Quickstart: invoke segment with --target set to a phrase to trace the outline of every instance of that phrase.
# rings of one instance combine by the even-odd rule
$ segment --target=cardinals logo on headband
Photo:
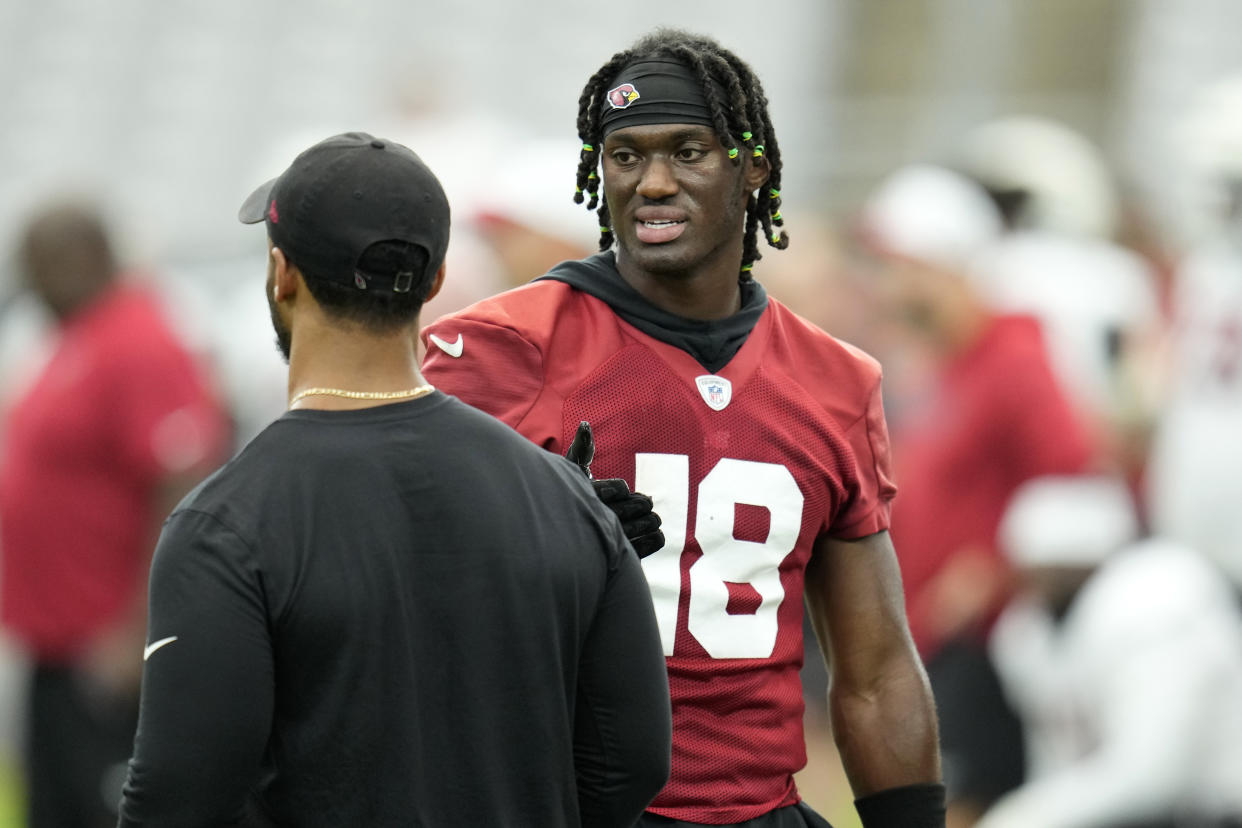
[[[624,83],[609,91],[607,97],[613,109],[622,109],[626,108],[639,99],[640,95],[632,83]]]

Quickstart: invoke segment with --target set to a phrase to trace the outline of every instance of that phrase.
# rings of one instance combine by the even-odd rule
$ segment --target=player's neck
[[[324,320],[312,320],[294,328],[290,353],[288,391],[290,399],[311,388],[324,388],[355,392],[398,392],[411,390],[425,383],[418,366],[415,337],[418,322],[383,335],[365,332],[353,325],[336,325]],[[328,395],[313,395],[301,399],[295,407],[334,410],[363,408],[390,403],[392,399],[352,399]]]
[[[675,272],[655,272],[644,270],[625,255],[623,250],[618,250],[617,267],[623,279],[655,307],[683,318],[707,321],[727,318],[737,313],[741,306],[741,292],[738,278],[741,261],[707,261],[692,269]]]

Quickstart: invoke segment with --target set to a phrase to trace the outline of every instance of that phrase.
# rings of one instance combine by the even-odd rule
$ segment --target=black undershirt
[[[688,319],[662,310],[654,305],[626,282],[617,269],[614,252],[608,251],[584,259],[561,262],[545,275],[535,280],[551,280],[564,282],[605,302],[618,316],[647,335],[685,351],[709,372],[716,373],[730,361],[744,343],[767,306],[768,298],[763,286],[754,280],[741,281],[741,309],[726,319],[709,321]]]

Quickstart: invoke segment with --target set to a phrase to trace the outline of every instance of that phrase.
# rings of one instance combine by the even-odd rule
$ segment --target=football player
[[[1185,253],[1176,268],[1172,304],[1174,317],[1163,407],[1154,437],[1147,481],[1152,529],[1206,554],[1229,577],[1242,597],[1242,480],[1238,470],[1242,462],[1242,316],[1242,130],[1242,75],[1217,80],[1197,93],[1177,136],[1192,187],[1199,195],[1200,237]]]
[[[751,272],[760,257],[758,238],[781,250],[789,243],[780,211],[781,155],[761,85],[746,63],[708,38],[663,29],[612,57],[590,78],[581,96],[577,125],[582,144],[575,199],[599,210],[600,254],[559,265],[533,282],[443,318],[423,331],[427,381],[500,418],[549,451],[565,452],[583,419],[592,423],[597,440],[593,471],[650,495],[663,522],[664,545],[643,559],[667,660],[674,715],[672,778],[648,809],[641,825],[823,826],[827,823],[802,803],[792,777],[805,764],[800,681],[803,599],[832,672],[830,699],[835,734],[865,827],[944,825],[935,719],[927,682],[907,630],[900,579],[888,528],[892,484],[877,362],[827,334],[768,297]],[[636,505],[617,490],[600,494],[620,511]]]

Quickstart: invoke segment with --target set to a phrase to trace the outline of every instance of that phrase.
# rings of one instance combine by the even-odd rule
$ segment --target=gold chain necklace
[[[368,400],[402,400],[419,398],[428,394],[435,390],[429,383],[411,389],[396,391],[355,391],[342,389],[322,387],[314,387],[301,391],[290,400],[289,407],[291,408],[304,398],[310,396],[333,396],[351,399]]]

